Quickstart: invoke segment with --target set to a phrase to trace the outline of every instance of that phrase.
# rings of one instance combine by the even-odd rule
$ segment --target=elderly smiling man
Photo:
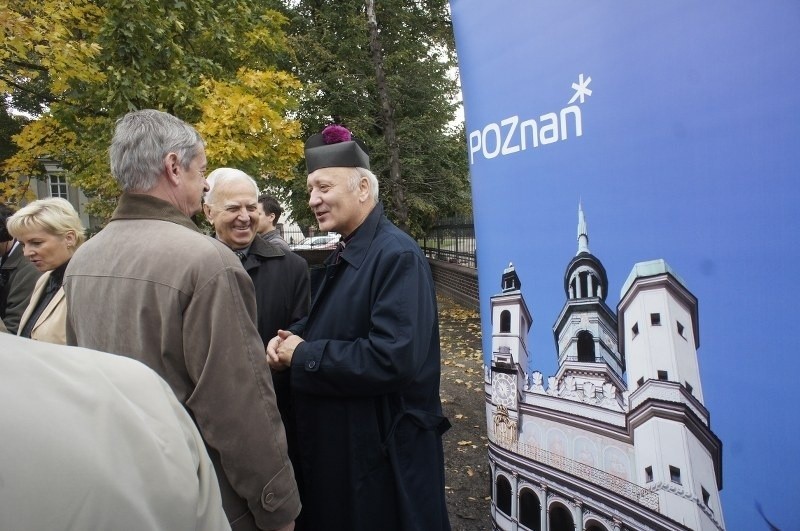
[[[259,332],[265,344],[281,329],[286,329],[307,315],[309,303],[308,265],[304,259],[260,238],[256,238],[259,221],[257,183],[243,171],[231,168],[218,168],[208,175],[210,189],[205,196],[204,212],[215,231],[216,238],[229,247],[238,255],[255,286]]]
[[[444,498],[444,478],[441,434],[450,425],[442,415],[439,393],[440,353],[436,300],[430,268],[417,243],[387,220],[378,201],[378,180],[369,169],[369,157],[344,127],[333,126],[306,141],[309,202],[322,231],[337,231],[344,239],[326,262],[315,291],[307,320],[279,334],[269,342],[268,353],[273,367],[291,367],[291,387],[297,415],[300,467],[304,478],[302,519],[309,529],[332,531],[412,530],[433,531],[450,529]]]
[[[205,197],[204,212],[215,230],[216,238],[233,250],[241,260],[255,287],[258,329],[264,345],[281,329],[289,328],[307,315],[309,304],[309,278],[307,261],[297,255],[257,236],[259,221],[257,184],[249,175],[237,169],[229,168],[218,168],[208,175],[210,190]],[[297,444],[293,411],[289,385],[289,371],[273,372],[273,380],[278,406],[286,431],[290,458],[295,466],[295,475],[298,485],[302,486],[302,477],[296,463]],[[297,529],[303,529],[298,519]]]

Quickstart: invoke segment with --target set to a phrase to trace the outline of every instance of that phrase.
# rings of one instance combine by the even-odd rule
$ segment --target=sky
[[[558,366],[552,327],[566,299],[562,284],[566,266],[577,251],[578,203],[582,203],[588,226],[590,251],[605,265],[609,281],[608,306],[616,310],[622,285],[636,262],[662,258],[676,271],[699,301],[699,362],[706,408],[710,411],[711,428],[723,442],[722,503],[727,529],[767,529],[755,503],[782,529],[800,529],[800,506],[794,501],[800,489],[800,416],[793,403],[800,363],[793,331],[798,321],[793,303],[800,300],[800,90],[800,5],[796,1],[680,0],[656,4],[633,1],[579,1],[451,0],[465,110],[477,239],[482,316],[488,317],[489,297],[500,292],[500,278],[509,261],[515,264],[534,323],[529,334],[530,370],[553,376]],[[532,119],[540,126],[551,125],[537,147],[520,139],[520,123]],[[492,333],[484,321],[485,352]],[[578,106],[581,118],[563,110]]]

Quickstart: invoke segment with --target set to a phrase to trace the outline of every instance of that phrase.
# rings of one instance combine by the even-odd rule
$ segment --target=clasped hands
[[[278,334],[268,342],[266,350],[268,365],[274,370],[281,371],[290,367],[295,348],[304,341],[302,337],[295,335],[288,331],[278,330]]]

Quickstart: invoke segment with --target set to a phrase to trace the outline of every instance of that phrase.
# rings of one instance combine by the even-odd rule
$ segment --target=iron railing
[[[473,268],[477,267],[475,232],[472,217],[441,219],[421,238],[416,239],[426,257]],[[292,246],[300,244],[306,237],[301,231],[283,228],[283,238]]]
[[[452,218],[439,220],[423,237],[417,240],[420,246],[427,257],[474,268],[477,266],[475,232],[472,218],[464,217],[462,218]]]

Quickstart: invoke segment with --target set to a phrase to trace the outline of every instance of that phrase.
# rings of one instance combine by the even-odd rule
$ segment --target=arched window
[[[605,527],[595,522],[592,522],[587,525],[586,530],[587,531],[607,531]]]
[[[511,486],[508,479],[504,476],[498,475],[496,482],[496,499],[495,501],[497,509],[509,516],[511,516]]]
[[[594,339],[591,333],[587,331],[581,331],[578,335],[578,361],[583,362],[595,362],[595,344]]]
[[[540,531],[541,507],[538,498],[532,490],[528,489],[522,489],[519,500],[519,523],[529,529],[536,531]]]
[[[562,505],[558,504],[551,506],[549,513],[550,531],[575,531],[575,527],[571,513]]]
[[[511,314],[509,310],[502,310],[500,317],[500,333],[509,333],[511,326]]]

